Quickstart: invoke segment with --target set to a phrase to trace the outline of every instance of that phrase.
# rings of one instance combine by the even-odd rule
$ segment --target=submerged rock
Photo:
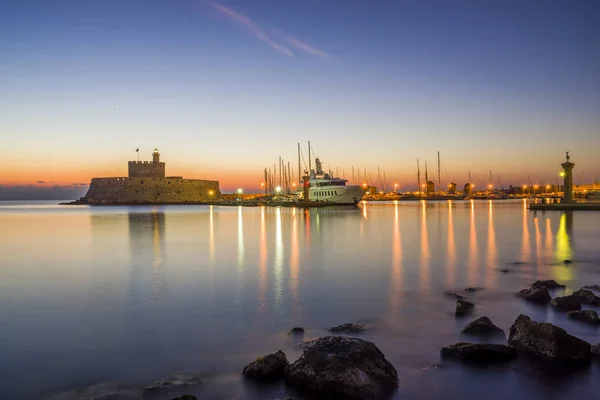
[[[373,343],[357,338],[334,336],[328,336],[316,340],[302,355],[298,360],[288,366],[285,371],[285,381],[289,385],[314,391],[324,398],[334,398],[343,397],[355,399],[380,399],[395,389],[399,382],[397,372],[393,366]]]
[[[574,261],[567,259],[562,262],[565,264],[570,264]]]
[[[538,280],[531,285],[531,287],[545,287],[550,289],[559,288],[566,288],[566,286],[558,283],[554,280]]]
[[[192,395],[186,394],[185,395],[171,399],[172,400],[197,400],[197,397]]]
[[[304,330],[302,327],[293,327],[288,333],[288,335],[303,335],[305,331]]]
[[[510,329],[508,343],[513,346],[519,351],[533,356],[541,360],[567,364],[583,364],[589,362],[591,358],[591,348],[590,344],[580,339],[569,334],[563,329],[548,323],[539,323],[531,320],[527,315],[520,314]]]
[[[250,363],[243,369],[242,374],[247,378],[259,381],[272,380],[282,377],[285,369],[289,364],[285,354],[283,351],[280,350],[275,353],[269,354],[258,358]]]
[[[582,288],[572,293],[572,297],[573,296],[583,297],[584,299],[583,303],[585,304],[594,305],[600,305],[600,297],[596,296],[593,292],[584,288]]]
[[[453,358],[471,362],[484,363],[504,362],[515,358],[516,354],[516,350],[512,347],[500,344],[477,344],[462,342],[450,346],[442,348],[440,353],[442,358]]]
[[[164,379],[160,380],[145,388],[143,390],[142,394],[145,399],[162,399],[168,396],[182,396],[191,389],[200,385],[204,382],[198,377],[180,374],[176,374]]]
[[[508,273],[511,271],[508,269],[498,269],[499,272],[504,273]]]
[[[545,286],[539,286],[537,287],[533,287],[526,289],[520,291],[517,296],[534,303],[542,304],[546,304],[552,299],[548,290]]]
[[[329,331],[335,333],[360,333],[368,329],[368,326],[364,323],[346,323],[341,325],[340,325],[329,328]]]
[[[505,334],[503,330],[492,323],[492,322],[487,316],[483,316],[473,321],[466,325],[462,332],[466,334],[483,335],[491,336],[492,335],[503,335]]]
[[[139,400],[140,396],[140,392],[139,389],[117,383],[107,382],[105,383],[97,384],[63,393],[50,397],[50,400],[70,400],[74,399],[87,400]]]
[[[550,304],[554,307],[560,310],[565,311],[571,311],[580,310],[581,306],[584,302],[586,298],[579,296],[575,296],[569,295],[571,296],[567,296],[557,297],[551,300]]]
[[[586,289],[591,290],[600,291],[600,285],[585,285],[587,286],[583,286],[582,289]]]
[[[457,302],[456,306],[455,315],[458,316],[463,316],[469,314],[473,312],[475,308],[475,306],[473,303],[460,299]]]
[[[600,324],[600,318],[596,312],[592,310],[577,310],[575,311],[571,311],[567,313],[567,317],[585,322],[596,325],[596,324]]]
[[[469,287],[465,289],[466,292],[473,293],[478,291],[478,289],[477,288]]]
[[[456,293],[452,292],[445,292],[445,295],[451,297],[455,298],[457,300],[464,299],[465,297]]]

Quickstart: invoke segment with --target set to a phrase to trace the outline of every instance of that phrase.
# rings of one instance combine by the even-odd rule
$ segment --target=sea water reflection
[[[598,230],[600,214],[530,213],[524,201],[362,204],[360,209],[320,209],[189,207],[73,208],[0,206],[0,360],[0,372],[8,383],[0,389],[2,398],[22,398],[103,381],[120,381],[141,386],[175,371],[199,372],[215,385],[204,388],[215,398],[269,398],[284,392],[280,385],[266,393],[239,380],[239,369],[256,356],[282,348],[292,360],[300,354],[285,333],[291,326],[304,326],[307,337],[324,335],[328,326],[346,322],[370,321],[375,328],[364,336],[377,344],[398,369],[403,383],[397,396],[428,397],[441,393],[468,398],[475,377],[498,395],[518,398],[524,389],[548,395],[548,389],[513,371],[497,375],[451,367],[442,377],[423,372],[422,368],[439,361],[439,347],[458,341],[462,323],[454,320],[453,305],[443,291],[461,291],[468,286],[485,288],[474,297],[478,311],[506,330],[520,312],[550,321],[591,342],[599,342],[595,329],[571,323],[562,316],[525,305],[512,295],[536,279],[549,278],[563,282],[570,290],[599,282]],[[594,384],[580,379],[562,389],[561,394],[586,393]]]

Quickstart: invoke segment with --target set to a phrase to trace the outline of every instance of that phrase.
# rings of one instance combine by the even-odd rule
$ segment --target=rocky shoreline
[[[368,324],[360,322],[338,325],[328,329],[333,335],[304,340],[304,327],[292,327],[288,332],[302,352],[297,360],[290,362],[284,352],[280,350],[258,357],[239,370],[243,378],[261,385],[280,383],[307,398],[326,399],[355,399],[370,400],[387,398],[401,385],[396,369],[375,344],[356,336],[373,328]],[[461,335],[476,337],[476,342],[460,341],[441,348],[439,353],[442,361],[459,362],[480,366],[509,363],[524,360],[545,369],[549,368],[564,371],[588,368],[593,359],[600,359],[600,344],[591,344],[550,323],[533,321],[529,316],[520,313],[509,328],[507,337],[502,328],[495,325],[489,317],[483,316],[468,322],[461,331]],[[108,383],[82,388],[52,399],[57,400],[74,398],[97,399],[107,398],[156,400],[160,399],[192,400],[201,395],[205,381],[201,376],[175,375],[164,378],[141,389]],[[599,324],[600,320],[595,310],[581,310],[581,305],[599,306],[600,299],[592,290],[600,291],[598,286],[587,286],[566,296],[550,297],[550,290],[564,290],[564,285],[551,280],[534,282],[530,287],[516,294],[519,298],[554,310],[582,323]],[[464,318],[474,311],[475,305],[464,300],[462,295],[446,292],[447,296],[455,297],[457,303],[456,320]],[[505,343],[487,343],[500,337]],[[465,292],[472,293],[482,289],[468,288]],[[436,369],[443,368],[445,364],[434,364]],[[557,305],[566,303],[569,307]],[[288,396],[282,399],[293,399]]]

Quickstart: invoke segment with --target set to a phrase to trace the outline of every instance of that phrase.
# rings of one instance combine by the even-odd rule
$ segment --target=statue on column
[[[570,162],[570,151],[566,151],[566,162]]]

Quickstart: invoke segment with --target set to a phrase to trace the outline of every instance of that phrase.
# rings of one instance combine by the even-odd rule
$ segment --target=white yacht
[[[366,191],[358,185],[347,185],[348,180],[337,177],[331,177],[329,173],[323,173],[322,166],[320,159],[315,158],[316,170],[311,170],[308,182],[309,184],[309,200],[314,201],[324,201],[342,205],[355,205],[359,203]],[[299,198],[303,198],[303,191],[298,191]]]

